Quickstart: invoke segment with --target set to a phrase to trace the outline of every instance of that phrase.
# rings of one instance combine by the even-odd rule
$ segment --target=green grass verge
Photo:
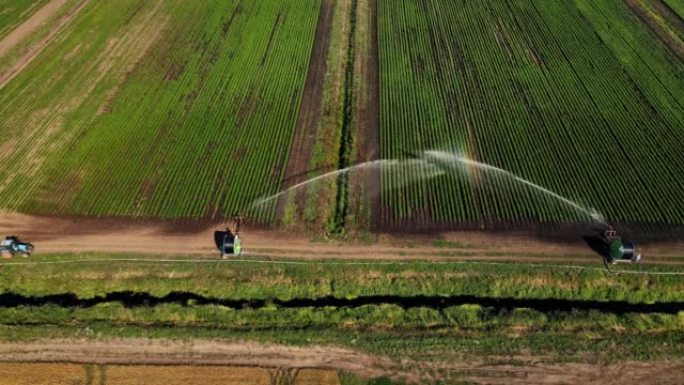
[[[312,299],[330,296],[341,298],[392,296],[414,297],[418,295],[433,296],[470,295],[477,297],[555,298],[650,302],[682,300],[682,279],[670,276],[612,276],[599,271],[566,270],[550,266],[532,266],[511,264],[435,263],[431,262],[347,264],[343,261],[288,261],[302,264],[216,261],[188,262],[166,257],[177,262],[163,262],[152,257],[142,258],[144,263],[107,260],[135,256],[51,255],[11,261],[57,262],[88,258],[98,260],[64,264],[0,265],[0,292],[33,296],[72,293],[83,299],[123,290],[161,296],[175,291],[188,292],[209,298],[265,300],[251,308],[248,302],[235,308],[213,304],[199,304],[194,300],[153,305],[142,302],[130,307],[118,302],[103,302],[84,307],[49,304],[0,306],[0,340],[20,341],[47,338],[73,338],[142,337],[183,339],[194,338],[236,340],[242,339],[298,345],[321,344],[349,347],[398,359],[408,357],[419,360],[450,360],[466,354],[490,356],[539,355],[550,361],[639,360],[684,357],[684,311],[674,314],[650,313],[613,313],[602,309],[565,311],[491,307],[470,304],[430,307],[419,304],[404,307],[397,304],[371,304],[360,306],[276,306],[274,302],[293,298]],[[675,269],[657,268],[661,272]]]
[[[612,329],[597,323],[600,319],[584,314],[567,315],[574,323],[583,325],[584,330],[562,330],[560,326],[537,330],[522,330],[524,326],[513,328],[495,327],[479,329],[455,326],[436,328],[422,328],[405,327],[392,329],[375,326],[370,315],[365,319],[371,326],[350,327],[345,325],[327,326],[298,325],[295,319],[303,317],[271,309],[271,318],[277,321],[269,327],[231,326],[229,317],[215,325],[190,324],[129,319],[125,322],[113,321],[105,317],[85,316],[89,311],[81,309],[79,315],[59,321],[0,324],[0,341],[25,341],[49,338],[87,338],[98,339],[114,337],[140,337],[166,339],[182,339],[251,340],[301,346],[314,345],[330,345],[351,348],[396,359],[407,358],[430,361],[444,361],[468,355],[479,356],[542,356],[550,362],[575,361],[579,362],[625,360],[678,359],[684,357],[684,332],[681,327],[683,316],[671,316],[664,324],[678,323],[677,329],[639,331],[635,329]],[[253,311],[223,309],[215,313],[245,312],[241,316],[248,325],[258,320]],[[35,309],[16,309],[15,315],[23,313],[31,318],[37,313],[49,314],[55,308]],[[374,316],[389,316],[386,309],[375,309]],[[132,312],[149,313],[154,318],[155,309],[140,309]],[[117,312],[122,310],[100,309],[92,312]],[[611,324],[617,327],[622,321],[610,320]],[[316,311],[305,309],[297,311],[303,313]],[[163,314],[171,309],[159,309]],[[198,309],[186,309],[189,313]]]
[[[679,302],[684,300],[684,280],[679,276],[657,275],[607,275],[598,263],[586,270],[550,265],[538,265],[506,263],[447,262],[443,263],[425,262],[394,263],[390,262],[362,262],[326,260],[316,261],[271,261],[267,260],[241,261],[199,260],[191,258],[143,257],[128,255],[79,255],[62,254],[35,256],[28,260],[16,259],[12,262],[77,262],[62,264],[9,265],[0,262],[0,291],[32,296],[65,293],[72,293],[83,299],[118,291],[144,292],[156,296],[162,296],[174,291],[188,292],[219,299],[256,299],[260,300],[327,297],[346,298],[388,295],[405,297],[466,295],[495,298],[551,298],[571,300],[624,301],[634,303]],[[677,267],[655,266],[643,266],[643,272],[666,272],[677,271]],[[116,259],[143,259],[137,262],[123,261]]]

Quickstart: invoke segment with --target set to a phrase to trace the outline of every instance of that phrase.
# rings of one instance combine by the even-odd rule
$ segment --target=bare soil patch
[[[0,363],[0,376],[4,385],[81,384],[104,385],[108,384],[127,385],[257,385],[270,385],[277,378],[294,380],[287,385],[300,385],[315,384],[334,385],[339,384],[337,373],[331,370],[307,369],[281,369],[250,367],[224,366],[186,366],[118,365],[109,365],[37,363]],[[286,384],[286,381],[276,382],[276,384]]]
[[[306,179],[309,168],[312,149],[315,139],[316,130],[321,116],[321,106],[323,98],[323,89],[326,72],[326,60],[330,39],[330,35],[334,5],[333,0],[322,0],[321,7],[315,33],[315,37],[311,54],[308,71],[296,124],[295,131],[285,171],[284,179],[286,182],[283,189],[301,182]],[[281,200],[278,211],[282,213],[284,209],[284,200]]]
[[[4,55],[9,50],[15,46],[33,32],[69,0],[51,0],[36,12],[27,20],[16,28],[1,40],[0,41],[0,57]]]
[[[88,2],[90,0],[82,0],[75,8],[58,20],[56,24],[52,27],[47,35],[34,45],[28,48],[25,52],[14,64],[10,69],[0,74],[0,88],[6,84],[26,67],[57,35],[66,26],[75,18]],[[3,56],[7,51],[15,46],[34,31],[65,4],[67,0],[52,0],[29,19],[7,36],[0,43],[0,56]]]

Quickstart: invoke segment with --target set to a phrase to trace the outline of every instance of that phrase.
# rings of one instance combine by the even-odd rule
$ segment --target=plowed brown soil
[[[284,175],[285,182],[283,187],[289,187],[306,180],[310,165],[310,159],[320,118],[326,72],[326,60],[330,39],[334,4],[333,0],[322,0],[321,7],[315,33],[315,38],[310,58],[308,71],[296,124],[295,131]],[[283,212],[285,200],[281,200],[278,208],[279,212]]]

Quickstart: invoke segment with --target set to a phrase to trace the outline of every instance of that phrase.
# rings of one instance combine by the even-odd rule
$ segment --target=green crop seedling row
[[[516,2],[408,1],[380,1],[378,26],[381,85],[381,155],[385,158],[401,157],[407,149],[418,153],[428,149],[456,152],[470,159],[500,167],[597,210],[612,220],[650,225],[684,223],[683,169],[684,85],[680,69],[681,63],[624,4],[607,1],[542,2],[528,1]],[[563,222],[587,219],[587,215],[501,175],[473,170],[421,181],[383,197],[385,225],[393,226],[408,221],[433,224],[495,225],[499,223]],[[388,186],[396,175],[386,173],[382,176]]]
[[[257,197],[277,191],[282,178],[302,94],[320,6],[319,0],[289,2],[271,1],[252,2],[236,1],[205,2],[123,0],[104,3],[90,2],[74,22],[15,79],[0,91],[3,139],[0,161],[14,166],[0,170],[2,208],[29,212],[135,216],[168,218],[227,217],[246,207]],[[273,212],[264,212],[259,220],[269,220]]]
[[[0,0],[0,39],[5,37],[7,35],[16,27],[29,18],[49,0]]]

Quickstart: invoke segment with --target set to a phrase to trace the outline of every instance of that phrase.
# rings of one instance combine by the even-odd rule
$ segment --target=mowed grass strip
[[[161,297],[173,292],[191,293],[210,299],[243,300],[271,300],[314,299],[328,297],[347,299],[362,297],[393,296],[402,298],[468,296],[479,298],[552,299],[587,301],[622,301],[632,303],[684,302],[684,281],[677,275],[624,274],[612,275],[604,272],[598,263],[595,270],[586,270],[550,265],[535,265],[508,263],[446,263],[418,262],[402,263],[372,262],[359,264],[347,261],[274,261],[270,260],[242,261],[202,260],[187,258],[174,259],[120,255],[87,255],[48,255],[32,257],[31,261],[49,263],[21,265],[0,264],[0,293],[11,293],[28,297],[65,294],[72,294],[81,299],[88,299],[116,292],[138,292]],[[677,272],[677,268],[648,266],[639,272]]]
[[[245,208],[257,197],[278,191],[303,89],[320,5],[320,0],[247,2],[243,1],[200,2],[123,0],[115,2],[90,2],[67,29],[26,68],[0,91],[2,130],[0,162],[13,165],[0,171],[0,208],[28,212],[137,216],[171,218],[228,217]],[[263,212],[253,220],[269,220],[273,212]]]

